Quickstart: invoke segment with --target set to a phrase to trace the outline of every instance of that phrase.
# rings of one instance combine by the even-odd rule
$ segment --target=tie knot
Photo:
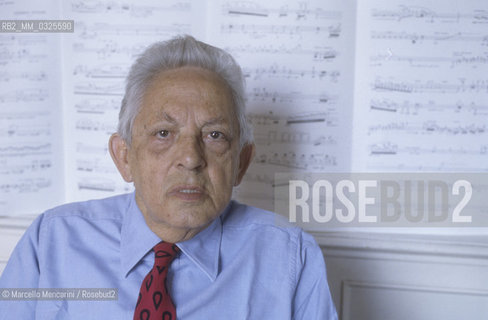
[[[176,256],[180,251],[180,250],[175,244],[162,241],[153,247],[153,249],[155,253],[155,265],[169,265]]]

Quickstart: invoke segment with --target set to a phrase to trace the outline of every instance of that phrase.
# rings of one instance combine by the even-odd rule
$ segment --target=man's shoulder
[[[50,209],[43,213],[43,220],[47,221],[55,219],[63,219],[80,218],[90,220],[118,220],[122,219],[130,203],[132,197],[131,194],[123,194],[105,198],[76,202],[64,204]]]
[[[230,204],[229,210],[224,217],[224,224],[225,228],[244,229],[250,229],[254,231],[263,231],[261,232],[284,234],[294,240],[309,242],[315,246],[315,241],[312,236],[305,232],[299,227],[292,224],[284,217],[274,212],[255,207],[237,202],[233,200]]]

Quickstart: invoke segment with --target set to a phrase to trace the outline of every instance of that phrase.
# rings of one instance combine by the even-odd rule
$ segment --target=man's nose
[[[204,156],[204,148],[203,143],[199,137],[179,137],[176,150],[178,158],[178,167],[183,168],[190,170],[197,170],[203,168],[206,164]]]

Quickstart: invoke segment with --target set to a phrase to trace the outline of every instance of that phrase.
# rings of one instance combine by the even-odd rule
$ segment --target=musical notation
[[[403,146],[399,147],[398,144],[387,142],[380,144],[374,144],[369,147],[370,151],[370,155],[375,156],[386,156],[402,154],[423,156],[428,155],[475,155],[473,156],[485,155],[487,154],[488,146],[484,145],[478,148],[456,147],[440,147],[432,146],[434,147],[411,146]]]
[[[297,132],[281,132],[273,130],[263,133],[259,130],[256,130],[255,135],[254,133],[255,143],[262,145],[275,145],[279,144],[304,145],[320,146],[325,145],[334,145],[337,143],[335,137],[328,135],[314,135],[308,132],[299,131]]]
[[[454,53],[451,57],[441,56],[411,56],[383,53],[371,57],[370,61],[376,65],[383,65],[383,62],[407,62],[410,67],[417,67],[421,68],[426,67],[434,67],[439,66],[442,64],[448,64],[451,68],[469,66],[475,67],[488,64],[488,54],[484,53],[480,55],[476,55],[465,53]]]
[[[370,103],[370,110],[375,111],[389,113],[395,113],[405,115],[419,116],[425,113],[430,113],[435,116],[440,113],[444,113],[449,112],[453,114],[458,114],[463,113],[470,114],[474,116],[479,115],[488,115],[488,105],[479,105],[473,101],[468,103],[462,101],[458,101],[454,103],[436,103],[435,101],[421,102],[414,102],[407,100],[401,102],[385,99],[380,100],[372,100]]]
[[[47,80],[47,76],[45,72],[44,71],[40,71],[38,72],[31,72],[11,73],[7,72],[0,74],[0,82],[9,82],[17,80],[24,80],[38,82],[46,81]]]
[[[325,94],[308,94],[297,92],[280,92],[278,91],[270,92],[264,87],[262,88],[254,88],[248,99],[254,102],[258,102],[259,101],[263,102],[280,103],[296,103],[299,101],[306,101],[307,104],[330,104],[337,100],[337,96],[329,96]]]
[[[59,51],[59,37],[40,33],[2,33],[0,37],[0,202],[0,216],[35,213],[58,204],[62,195],[61,184],[62,186],[63,169],[57,158],[62,145],[61,132],[61,99],[58,79]],[[11,19],[53,19],[53,8],[47,3],[31,3],[27,9],[24,2],[9,1],[2,5],[2,15]]]
[[[297,79],[307,77],[312,79],[316,79],[320,80],[327,79],[334,83],[338,82],[338,79],[340,75],[340,71],[336,70],[317,70],[314,68],[308,70],[302,69],[303,70],[282,66],[272,65],[268,67],[248,69],[250,68],[244,68],[243,71],[244,76],[247,78],[253,77],[254,80],[258,80],[264,78],[274,78]]]
[[[111,134],[116,131],[116,124],[112,122],[105,122],[89,119],[82,119],[84,118],[77,120],[76,125],[76,129],[79,130],[87,131],[104,132],[108,134]]]
[[[144,50],[145,46],[144,44],[122,44],[112,40],[110,40],[96,45],[89,43],[77,42],[72,45],[77,52],[91,54],[96,54],[98,59],[112,59],[116,56],[122,55],[131,59],[135,58]],[[84,74],[88,76],[98,75],[102,77],[114,74],[120,77],[120,70],[117,70],[115,66],[112,65],[112,70],[108,69],[111,66],[105,66],[100,70],[86,70],[87,66],[83,66],[77,65],[72,73],[76,74]],[[123,66],[117,66],[120,68]]]
[[[120,108],[121,103],[121,99],[92,98],[88,98],[83,100],[80,102],[75,104],[74,107],[77,113],[84,114],[105,114],[109,112],[118,112]]]
[[[282,153],[274,153],[270,154],[266,153],[258,153],[253,161],[257,164],[264,164],[293,169],[310,170],[325,170],[329,167],[337,166],[337,161],[334,155],[323,153],[303,153],[297,154],[294,152],[284,152]]]
[[[116,130],[117,115],[124,90],[123,80],[130,65],[147,44],[168,38],[178,33],[197,33],[201,39],[230,51],[242,66],[247,82],[247,105],[255,132],[257,155],[244,181],[252,183],[252,190],[242,189],[240,193],[271,199],[274,185],[273,178],[275,172],[389,169],[402,170],[407,168],[452,170],[465,164],[466,170],[487,169],[483,162],[487,152],[486,137],[488,109],[488,54],[487,9],[474,2],[451,5],[453,0],[443,4],[431,2],[418,7],[402,0],[357,2],[355,10],[343,1],[320,2],[308,0],[284,3],[278,0],[262,2],[233,0],[209,1],[205,21],[195,9],[195,1],[146,1],[142,3],[128,3],[116,0],[72,1],[62,5],[62,13],[76,20],[75,33],[57,42],[47,35],[0,35],[0,64],[3,68],[0,77],[0,152],[1,178],[16,176],[23,178],[29,172],[49,182],[44,189],[36,187],[36,180],[1,180],[10,193],[25,191],[53,192],[63,179],[58,159],[62,144],[56,140],[62,122],[66,127],[66,165],[70,173],[69,200],[79,200],[131,189],[121,181],[109,160],[106,142],[109,134]],[[69,59],[61,59],[53,53],[58,46]],[[59,61],[64,61],[61,77],[54,72],[59,69]],[[63,93],[59,92],[58,80],[63,82]],[[253,205],[253,198],[244,200]]]
[[[127,66],[123,66],[116,64],[117,65],[110,64],[98,65],[100,66],[91,67],[84,65],[78,65],[74,68],[73,72],[73,76],[82,75],[88,78],[101,79],[107,79],[105,78],[114,79],[124,79],[128,72],[129,71]]]
[[[119,193],[126,193],[132,191],[133,187],[127,184],[123,185],[119,183],[115,179],[113,180],[109,178],[81,178],[77,184],[77,189],[80,191],[90,191],[101,192],[106,195],[106,194]]]
[[[85,156],[88,155],[102,156],[103,157],[108,155],[108,149],[107,145],[100,146],[98,145],[94,145],[78,142],[76,145],[76,152]]]
[[[27,89],[10,91],[11,92],[0,93],[0,103],[18,103],[37,102],[41,102],[47,100],[48,96],[48,90],[41,88],[25,88]]]
[[[4,128],[0,128],[0,138],[14,138],[14,139],[22,137],[37,137],[45,135],[46,136],[50,136],[52,128],[48,125],[35,125],[25,126],[13,125],[9,125]]]
[[[469,20],[468,23],[488,23],[488,10],[474,10],[470,13],[450,12],[437,11],[428,7],[400,5],[397,9],[392,10],[374,9],[371,15],[373,19],[384,20],[389,20],[400,21],[410,19],[423,20],[430,23],[437,22],[444,22],[459,23],[463,20]]]
[[[286,18],[293,17],[297,20],[305,20],[310,18],[319,19],[328,19],[337,20],[342,18],[342,13],[339,11],[324,10],[323,8],[318,8],[310,9],[307,2],[299,2],[297,8],[292,8],[288,5],[277,7],[264,7],[256,2],[244,2],[232,2],[224,4],[222,8],[224,13],[229,15],[246,16],[268,18],[273,16],[276,18]]]
[[[380,32],[372,32],[371,38],[377,40],[386,40],[390,41],[401,40],[408,40],[410,43],[415,44],[421,43],[425,41],[431,41],[435,43],[442,42],[473,42],[478,43],[485,46],[488,45],[488,33],[477,33],[477,34],[461,32],[448,32],[432,34],[427,34],[412,32],[412,33],[401,31],[402,32],[386,31],[382,31]]]
[[[0,158],[9,157],[20,157],[36,155],[47,155],[51,154],[52,144],[50,143],[39,145],[30,145],[14,146],[10,145],[6,146],[0,146]]]
[[[365,97],[369,102],[369,107],[358,110],[358,117],[362,118],[361,133],[356,133],[356,139],[369,148],[355,146],[364,153],[355,157],[355,165],[366,170],[414,170],[453,171],[486,170],[486,166],[480,165],[486,153],[486,145],[488,106],[485,102],[488,97],[488,58],[486,51],[488,36],[486,29],[486,8],[478,2],[468,1],[456,6],[450,1],[442,4],[428,1],[422,6],[416,6],[401,0],[395,0],[386,5],[374,0],[361,8],[369,13],[369,17],[359,22],[361,26],[357,35],[360,47],[369,47],[368,55],[360,58],[357,65],[360,70],[356,82],[362,84],[357,89],[366,93]]]
[[[465,78],[456,79],[456,83],[445,81],[436,81],[432,80],[424,81],[417,81],[413,82],[389,80],[376,79],[372,86],[374,91],[412,93],[449,93],[470,92],[475,93],[484,92],[488,92],[488,80],[473,80],[468,82]]]
[[[328,38],[339,38],[341,33],[341,25],[339,24],[332,25],[325,27],[319,26],[297,25],[299,26],[281,25],[271,25],[241,24],[229,23],[221,26],[221,33],[237,33],[249,35],[255,38],[261,38],[267,35],[271,35],[275,36],[282,35],[303,37],[308,34],[317,35],[325,33],[328,34]]]
[[[16,182],[8,183],[0,183],[0,193],[9,194],[14,193],[18,193],[22,194],[27,193],[35,193],[40,192],[46,189],[49,189],[52,185],[52,181],[48,179],[41,178],[35,179],[30,179],[21,179]]]
[[[89,82],[77,83],[74,88],[74,94],[79,95],[91,95],[114,96],[123,96],[124,92],[123,83],[121,81],[117,83],[110,83],[106,84]]]
[[[333,112],[318,111],[318,112],[295,113],[291,115],[285,116],[276,116],[271,112],[267,114],[249,114],[248,118],[251,123],[256,130],[258,126],[266,126],[267,129],[271,125],[283,128],[294,125],[304,124],[321,123],[326,124],[329,126],[335,126],[335,117],[333,116]]]
[[[380,132],[401,132],[411,134],[438,134],[461,135],[468,135],[475,136],[487,133],[487,126],[484,124],[469,123],[471,124],[451,124],[442,125],[433,120],[429,120],[419,123],[411,123],[407,121],[391,122],[372,125],[368,127],[368,134],[372,134]]]
[[[230,51],[241,63],[247,82],[247,104],[250,120],[254,128],[257,156],[246,175],[254,177],[251,190],[244,186],[240,187],[237,196],[248,203],[259,205],[257,199],[273,199],[273,184],[271,180],[256,178],[282,171],[331,170],[347,166],[338,148],[348,136],[346,108],[341,107],[350,103],[343,90],[350,85],[344,80],[352,77],[347,71],[347,49],[345,44],[349,41],[354,42],[347,18],[347,5],[339,1],[324,3],[308,0],[287,3],[277,0],[264,2],[228,0],[212,6],[212,19],[217,26],[213,28],[215,43]]]
[[[111,174],[115,176],[117,174],[117,170],[116,169],[113,165],[109,165],[105,163],[103,163],[98,159],[93,160],[85,159],[78,159],[77,162],[77,171],[83,172],[96,173]]]
[[[26,42],[18,41],[16,37],[13,37],[11,41],[5,41],[10,43],[11,47],[5,47],[1,48],[0,55],[0,65],[13,64],[18,64],[24,61],[34,61],[32,62],[48,59],[48,55],[45,53],[40,53],[35,51],[35,48],[30,48],[36,45],[36,43],[32,43],[24,44]],[[6,38],[0,38],[1,40]]]
[[[122,3],[114,1],[75,1],[71,2],[71,8],[73,12],[84,14],[114,14],[118,16],[125,15],[144,18],[157,15],[163,12],[184,12],[191,9],[191,1],[180,0],[178,1],[168,1],[158,6],[145,5],[133,3]]]
[[[225,49],[233,53],[237,56],[244,54],[272,54],[289,55],[294,57],[305,56],[300,59],[307,59],[307,57],[313,57],[314,62],[333,62],[340,54],[337,50],[328,47],[320,48],[310,48],[304,47],[300,44],[296,45],[296,44],[281,43],[277,44],[272,43],[257,45],[251,43],[247,45],[242,45],[226,46]]]
[[[116,191],[116,183],[113,181],[109,179],[102,179],[88,178],[86,179],[81,180],[83,181],[78,182],[78,189],[80,190],[84,190],[84,189],[88,190],[101,191],[108,192],[112,193]]]
[[[111,24],[103,22],[99,22],[92,24],[86,24],[81,22],[75,24],[75,28],[81,30],[79,34],[80,38],[86,40],[92,39],[93,40],[99,37],[110,36],[114,37],[122,35],[125,36],[144,36],[149,37],[157,34],[170,36],[176,34],[183,34],[191,32],[191,25],[186,23],[176,23],[169,25],[159,24],[151,25],[139,24],[141,25],[129,24]]]
[[[2,166],[0,168],[0,175],[8,176],[9,175],[26,175],[36,173],[40,171],[48,170],[48,169],[52,168],[52,163],[50,159],[37,159],[35,160],[27,161],[27,163],[8,164],[2,163]]]

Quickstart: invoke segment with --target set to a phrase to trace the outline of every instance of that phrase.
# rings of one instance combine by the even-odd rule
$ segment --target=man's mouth
[[[179,186],[174,188],[169,192],[170,196],[173,196],[185,201],[196,201],[201,200],[204,196],[205,194],[204,189],[198,186]]]

